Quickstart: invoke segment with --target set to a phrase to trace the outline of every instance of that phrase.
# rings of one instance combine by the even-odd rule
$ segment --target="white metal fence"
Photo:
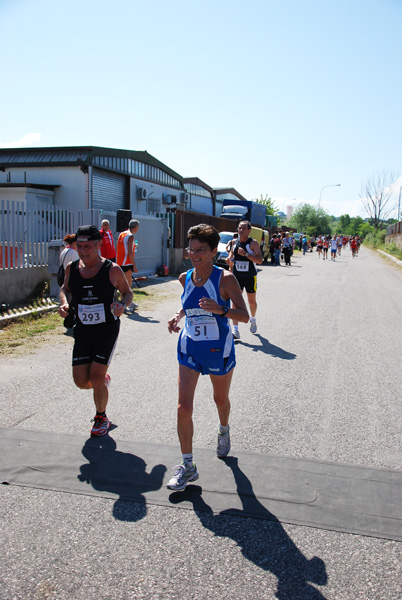
[[[116,218],[116,212],[93,209],[81,210],[72,210],[66,207],[56,207],[42,202],[20,202],[5,200],[0,200],[0,269],[9,269],[48,265],[48,245],[53,240],[62,240],[66,234],[75,233],[79,225],[93,224],[100,228],[102,219],[108,219],[116,242],[118,236]],[[136,260],[137,266],[141,273],[154,273],[160,264],[167,262],[167,250],[168,225],[166,214],[155,217],[147,215],[139,217],[141,225],[137,235],[139,244]]]
[[[75,232],[80,225],[91,223],[97,224],[101,219],[99,210],[73,210],[63,207],[56,207],[40,202],[30,203],[0,200],[0,268],[17,268],[33,266],[46,266],[48,261],[48,244],[51,240],[63,239],[66,234]]]

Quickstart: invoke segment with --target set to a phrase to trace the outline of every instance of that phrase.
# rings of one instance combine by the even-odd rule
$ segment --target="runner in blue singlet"
[[[222,459],[230,452],[229,419],[230,407],[229,390],[235,364],[234,345],[228,318],[248,323],[249,316],[237,281],[233,274],[226,270],[213,266],[213,260],[220,240],[218,231],[210,225],[201,224],[189,229],[188,234],[189,246],[187,250],[192,262],[193,268],[179,276],[179,280],[183,287],[182,307],[168,323],[169,333],[180,331],[179,322],[185,316],[185,324],[178,341],[179,380],[178,423],[177,425],[182,455],[182,463],[175,468],[175,475],[168,483],[167,488],[181,492],[189,482],[197,480],[199,476],[193,457],[192,448],[193,426],[192,416],[194,394],[200,373],[209,375],[213,386],[214,398],[218,411],[220,422],[218,433],[217,456]]]

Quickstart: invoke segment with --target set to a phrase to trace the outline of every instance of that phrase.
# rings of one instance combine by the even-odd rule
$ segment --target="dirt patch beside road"
[[[25,355],[46,344],[62,344],[68,342],[70,335],[63,326],[63,321],[56,311],[41,315],[27,316],[0,329],[0,355],[1,359]],[[152,309],[160,302],[177,296],[177,278],[149,278],[139,281],[140,288],[133,287],[134,300],[139,306],[138,313]]]

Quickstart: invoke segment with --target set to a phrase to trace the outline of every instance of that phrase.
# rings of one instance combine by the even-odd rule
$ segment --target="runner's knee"
[[[177,407],[178,416],[184,418],[191,418],[192,416],[193,411],[193,407],[191,403],[185,401],[181,401],[179,398],[178,409]]]
[[[90,389],[92,386],[91,381],[90,381],[88,376],[82,373],[73,373],[73,377],[75,385],[80,389]]]

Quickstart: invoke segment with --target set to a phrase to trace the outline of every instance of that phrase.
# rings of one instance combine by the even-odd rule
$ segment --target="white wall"
[[[215,216],[220,216],[222,212],[223,208],[223,201],[221,200],[216,200],[216,209],[215,207],[216,212]]]
[[[19,188],[0,188],[0,200],[8,201],[25,202],[25,195],[26,187],[21,187]]]
[[[13,188],[0,188],[0,200],[5,200],[19,202],[29,202],[30,200],[49,203],[47,204],[53,205],[54,196],[54,192],[52,190],[31,188],[21,185],[21,187]]]
[[[32,183],[42,185],[61,185],[54,189],[54,206],[67,206],[72,209],[82,209],[87,208],[87,197],[91,195],[91,190],[87,191],[89,175],[82,172],[80,168],[76,166],[67,167],[56,166],[52,167],[27,167],[6,169],[6,173],[0,172],[0,183],[7,183],[7,173],[11,173],[10,183]],[[162,203],[162,194],[176,195],[178,203],[181,202],[181,194],[185,191],[179,189],[145,181],[132,177],[130,183],[130,209],[134,215],[147,215],[147,200],[137,200],[137,187],[146,188],[149,197],[160,200],[160,212],[166,212],[167,205]],[[11,188],[3,188],[0,192],[3,199],[24,200],[24,197],[11,196]],[[6,196],[4,193],[7,189]]]
[[[137,187],[147,189],[148,197],[159,200],[160,206],[159,212],[165,213],[169,205],[163,204],[162,197],[164,194],[169,195],[175,195],[179,204],[181,201],[181,195],[185,191],[179,189],[166,186],[137,179],[132,176],[130,186],[130,208],[133,214],[142,215],[147,215],[147,208],[148,204],[146,200],[137,200]]]
[[[204,196],[199,196],[195,194],[191,194],[190,197],[191,197],[189,210],[202,213],[213,216],[213,202],[212,198],[208,198]]]
[[[0,173],[0,183],[7,183],[7,174],[10,173],[10,183],[32,183],[42,185],[60,185],[61,187],[54,189],[54,204],[57,206],[68,206],[74,209],[81,209],[86,208],[85,204],[86,200],[87,176],[76,166],[66,167],[56,166],[54,167],[34,167],[12,168]],[[9,199],[17,199],[10,196]],[[2,192],[6,190],[3,188]]]

